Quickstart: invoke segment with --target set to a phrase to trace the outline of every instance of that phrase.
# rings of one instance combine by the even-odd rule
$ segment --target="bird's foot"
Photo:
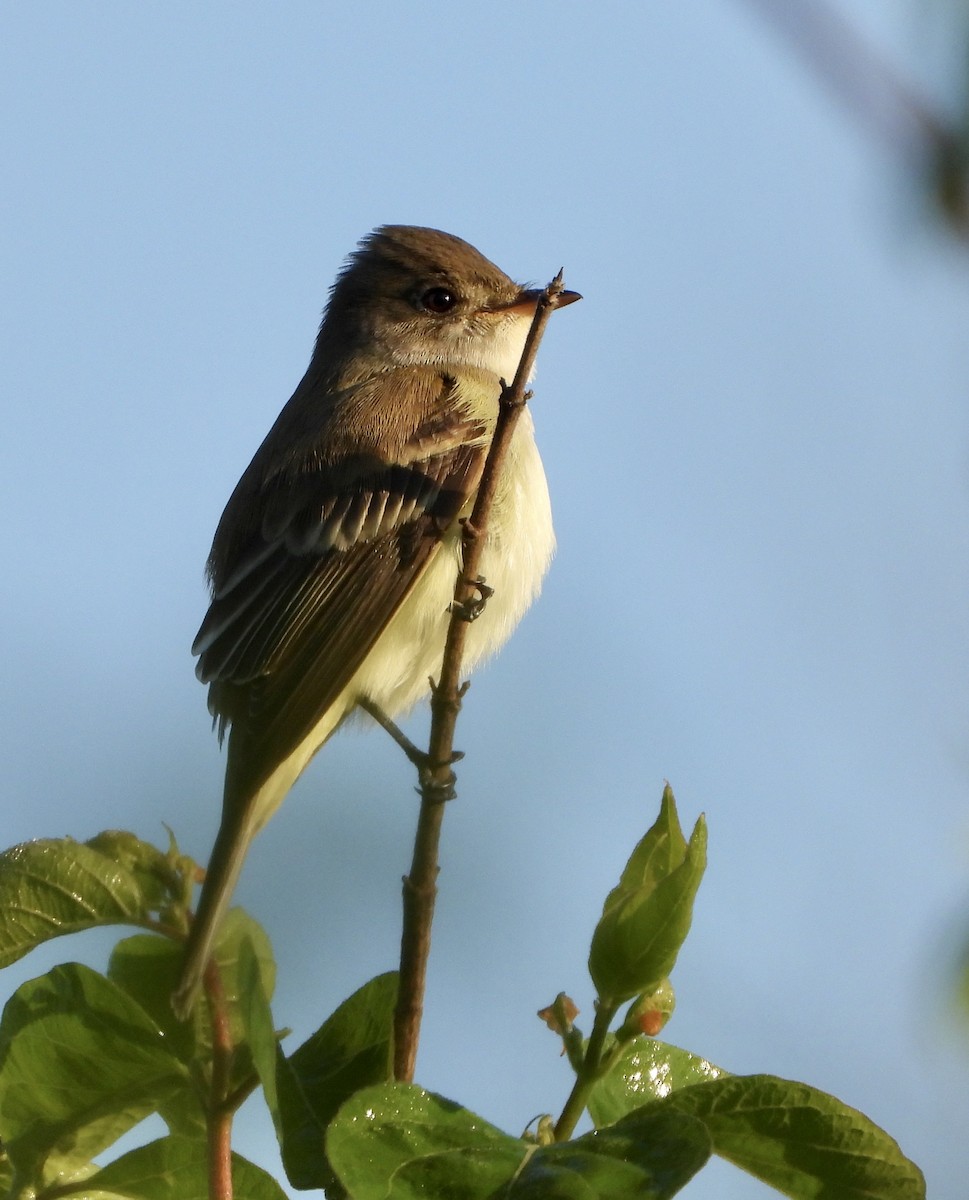
[[[464,582],[471,588],[473,594],[464,601],[459,603],[453,603],[448,610],[455,612],[461,619],[470,623],[480,617],[485,608],[487,601],[494,593],[494,589],[487,585],[481,575],[473,578],[465,578]]]

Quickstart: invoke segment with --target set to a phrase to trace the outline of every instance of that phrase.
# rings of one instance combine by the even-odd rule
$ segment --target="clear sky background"
[[[969,255],[935,227],[896,157],[871,137],[742,0],[521,5],[129,2],[5,4],[0,19],[0,225],[5,270],[0,335],[3,671],[0,675],[2,844],[124,826],[164,845],[166,821],[186,849],[204,860],[217,826],[223,766],[188,650],[206,604],[202,568],[216,521],[235,481],[304,370],[332,276],[360,237],[379,222],[428,224],[464,236],[516,278],[543,283],[561,266],[585,302],[555,317],[542,348],[534,408],[555,506],[559,549],[544,595],[500,659],[477,677],[459,725],[461,799],[449,809],[420,1081],[513,1132],[565,1102],[569,1070],[534,1011],[566,989],[592,1024],[586,948],[604,897],[671,780],[685,825],[707,813],[711,862],[674,980],[679,1006],[666,1036],[735,1072],[772,1072],[829,1090],[885,1126],[926,1172],[933,1200],[961,1200],[969,1170],[969,1046],[950,1010],[949,989],[969,891]],[[382,733],[350,732],[328,746],[255,846],[237,895],[274,937],[281,971],[275,1011],[296,1046],[357,985],[395,964],[399,899],[416,809],[412,772]],[[948,58],[915,0],[843,0],[842,8],[901,71],[942,95]],[[6,972],[2,994],[66,956],[103,964],[110,937],[56,942]],[[690,1184],[690,1200],[745,1200],[775,1193],[722,1164]],[[277,1171],[271,1123],[255,1103],[239,1122],[239,1149]]]

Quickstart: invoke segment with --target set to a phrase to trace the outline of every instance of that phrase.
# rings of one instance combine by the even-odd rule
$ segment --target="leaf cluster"
[[[0,854],[0,965],[7,965],[50,938],[109,923],[137,927],[117,944],[104,974],[70,961],[22,985],[8,1000],[0,1020],[0,1193],[14,1200],[101,1199],[192,1200],[211,1196],[210,1131],[258,1088],[266,1099],[291,1187],[366,1200],[438,1197],[478,1200],[665,1198],[677,1194],[714,1154],[726,1158],[787,1196],[868,1200],[918,1200],[925,1195],[921,1174],[889,1136],[856,1111],[809,1086],[766,1075],[737,1076],[656,1037],[674,1010],[670,976],[687,933],[705,864],[706,832],[702,817],[687,840],[667,787],[657,820],[638,844],[604,906],[590,945],[589,971],[597,996],[589,1037],[576,1026],[577,1008],[563,992],[540,1014],[560,1038],[576,1078],[560,1116],[540,1119],[536,1133],[508,1134],[450,1100],[392,1079],[396,973],[377,976],[344,1002],[304,1044],[288,1052],[269,1007],[275,978],[270,945],[259,925],[240,909],[233,910],[218,941],[212,985],[188,1022],[177,1022],[170,1007],[197,869],[172,844],[166,852],[114,831],[82,844],[67,839],[32,842]],[[251,1200],[285,1197],[280,1183],[244,1157],[232,1156],[234,1194]],[[104,1163],[116,1140],[153,1112],[164,1120],[167,1134]],[[591,1117],[591,1131],[574,1135],[583,1113]]]

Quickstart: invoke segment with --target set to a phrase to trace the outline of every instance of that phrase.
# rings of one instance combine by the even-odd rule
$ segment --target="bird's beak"
[[[563,290],[556,298],[556,308],[562,308],[582,299],[582,295],[576,291],[570,290]]]
[[[516,299],[501,311],[518,313],[530,315],[534,310],[539,300],[544,294],[544,288],[528,288],[521,291]],[[574,291],[564,290],[555,296],[555,309],[562,308],[577,301],[582,299],[581,294]]]

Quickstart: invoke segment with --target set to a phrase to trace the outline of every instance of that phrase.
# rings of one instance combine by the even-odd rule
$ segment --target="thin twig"
[[[219,969],[214,959],[207,964],[204,977],[204,987],[211,1017],[212,1045],[212,1059],[210,1091],[206,1117],[208,1150],[209,1200],[233,1200],[233,1191],[231,1165],[231,1132],[234,1109],[227,1101],[231,1076],[233,1048],[225,997]]]
[[[457,579],[440,679],[433,687],[431,701],[432,720],[426,764],[420,775],[421,805],[410,872],[404,879],[399,993],[395,1015],[395,1079],[413,1081],[421,1023],[438,871],[438,852],[445,801],[453,796],[453,745],[456,720],[467,685],[460,682],[462,659],[469,621],[467,615],[474,606],[476,595],[483,595],[478,570],[493,498],[517,421],[529,396],[525,390],[545,327],[563,289],[561,270],[540,297],[512,386],[502,383],[497,422],[471,516],[463,525],[463,564]]]
[[[585,1053],[583,1062],[577,1073],[575,1083],[554,1129],[554,1141],[568,1141],[588,1103],[590,1093],[595,1082],[601,1076],[603,1049],[611,1022],[617,1010],[616,1006],[600,1005],[596,1012],[592,1032]]]

